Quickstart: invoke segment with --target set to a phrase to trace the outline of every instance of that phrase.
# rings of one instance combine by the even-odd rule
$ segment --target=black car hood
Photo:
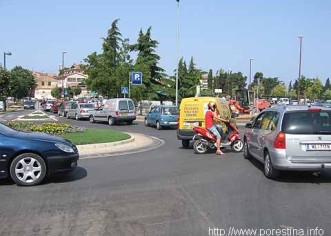
[[[40,132],[24,132],[18,131],[14,133],[13,132],[12,136],[18,138],[32,140],[44,141],[51,142],[55,142],[68,143],[68,141],[60,137],[55,136]]]

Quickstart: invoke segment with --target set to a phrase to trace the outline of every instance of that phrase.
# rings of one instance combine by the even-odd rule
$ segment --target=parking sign
[[[132,72],[131,77],[131,81],[132,85],[142,85],[142,72]]]

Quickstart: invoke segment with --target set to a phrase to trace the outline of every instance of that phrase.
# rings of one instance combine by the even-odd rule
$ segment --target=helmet
[[[216,109],[217,107],[216,103],[214,101],[210,101],[208,104],[208,108],[211,109]]]

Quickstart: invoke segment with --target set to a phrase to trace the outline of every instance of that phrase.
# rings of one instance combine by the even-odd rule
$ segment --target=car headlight
[[[61,143],[55,143],[55,146],[59,148],[61,150],[68,153],[73,153],[75,152],[72,147],[69,146]]]

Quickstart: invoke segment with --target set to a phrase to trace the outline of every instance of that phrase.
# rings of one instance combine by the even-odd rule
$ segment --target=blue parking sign
[[[131,81],[132,85],[142,85],[142,72],[132,72],[131,75]]]

